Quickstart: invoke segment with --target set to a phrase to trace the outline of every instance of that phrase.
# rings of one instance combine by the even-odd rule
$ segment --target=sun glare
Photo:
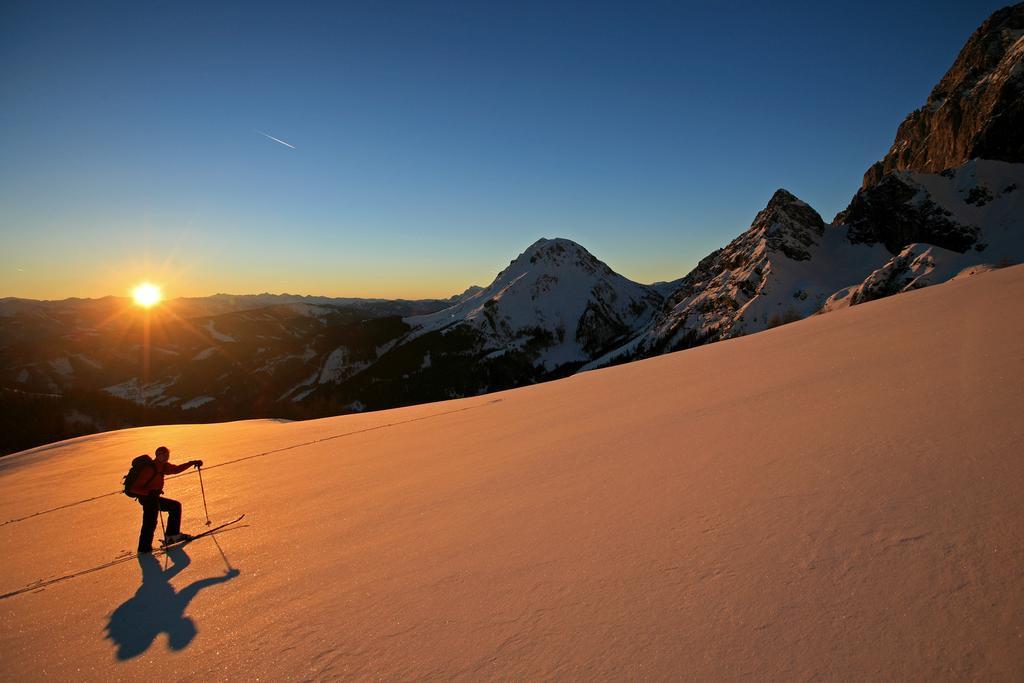
[[[147,309],[156,305],[162,299],[162,294],[159,287],[147,282],[139,285],[132,292],[133,298],[136,304]]]

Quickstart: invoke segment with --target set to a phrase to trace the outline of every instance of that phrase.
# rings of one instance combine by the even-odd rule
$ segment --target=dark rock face
[[[764,230],[765,238],[770,248],[780,251],[793,260],[804,261],[810,258],[808,247],[814,245],[824,232],[825,225],[819,214],[811,207],[783,189],[778,189],[766,207],[756,217],[751,230]]]
[[[932,91],[924,107],[913,112],[900,125],[894,142],[885,158],[875,164],[865,173],[862,188],[878,185],[889,172],[906,170],[934,173],[960,165],[974,158],[1024,163],[1024,2],[996,12],[979,27],[964,46],[953,65]]]
[[[621,320],[600,301],[596,300],[590,303],[579,320],[575,334],[577,340],[581,346],[591,357],[596,357],[622,339],[631,331],[628,325]]]
[[[906,245],[920,241],[962,253],[979,244],[979,227],[959,224],[929,198],[928,193],[905,172],[950,174],[974,158],[1024,163],[1024,2],[995,12],[974,32],[945,76],[932,91],[924,107],[911,113],[901,124],[889,153],[865,172],[863,184],[846,209],[835,217],[835,222],[849,225],[851,243],[883,243],[890,252],[897,255]],[[986,188],[977,188],[967,202],[981,207],[994,196]]]
[[[850,243],[882,244],[895,255],[907,244],[921,242],[962,253],[978,242],[980,231],[977,226],[962,225],[951,219],[948,212],[935,205],[927,196],[927,192],[901,174],[888,174],[877,184],[857,192],[846,210],[837,215],[836,222],[848,225]]]

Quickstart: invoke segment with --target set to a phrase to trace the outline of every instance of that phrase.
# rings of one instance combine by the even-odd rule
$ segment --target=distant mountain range
[[[449,300],[397,301],[264,294],[177,299],[153,311],[148,334],[125,299],[42,301],[0,299],[0,405],[4,410],[0,449],[6,452],[77,434],[141,423],[221,420],[255,417],[305,418],[471,395],[532,383],[759,331],[806,317],[1024,260],[1024,3],[995,12],[971,37],[923,107],[906,117],[888,154],[865,173],[863,185],[831,223],[787,190],[779,189],[745,232],[676,281],[646,285],[627,280],[570,239],[540,239],[521,254],[486,287],[473,287]]]

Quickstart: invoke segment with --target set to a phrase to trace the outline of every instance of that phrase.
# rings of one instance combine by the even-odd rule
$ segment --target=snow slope
[[[1024,430],[1019,419],[1024,383],[1024,267],[1011,267],[818,316],[765,332],[503,393],[389,411],[294,423],[266,421],[144,428],[84,437],[0,459],[0,665],[6,680],[272,679],[550,679],[1019,679],[1024,663],[1020,614],[1024,598]],[[176,552],[167,570],[132,558],[85,574],[133,548],[139,516],[137,504],[113,492],[132,455],[168,444],[175,462],[201,456],[210,515],[216,522],[247,512],[243,524]],[[185,502],[185,530],[203,529],[199,478],[189,473],[167,481],[166,491]]]

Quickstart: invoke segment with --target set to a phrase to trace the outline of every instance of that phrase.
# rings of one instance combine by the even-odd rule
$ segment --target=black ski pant
[[[169,512],[165,534],[168,536],[180,533],[180,525],[182,509],[180,502],[155,495],[136,498],[143,509],[143,519],[139,537],[138,552],[145,552],[151,550],[153,538],[157,522],[158,512],[161,510]]]

